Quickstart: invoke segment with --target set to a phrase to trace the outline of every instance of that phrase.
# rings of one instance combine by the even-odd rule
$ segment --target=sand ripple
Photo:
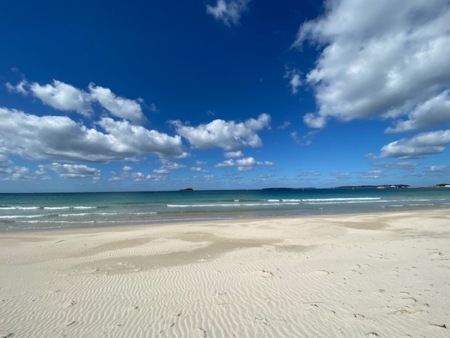
[[[80,248],[80,235],[46,234],[41,241],[28,242],[24,238],[19,249],[26,247],[35,258],[20,255],[13,261],[16,240],[1,241],[1,254],[9,251],[10,260],[1,264],[0,313],[0,337],[404,337],[448,337],[450,310],[450,216],[443,212],[432,214],[440,218],[435,228],[428,220],[431,215],[413,214],[415,222],[405,223],[401,215],[363,216],[362,224],[381,222],[371,230],[356,224],[357,216],[351,215],[352,226],[343,231],[346,216],[340,216],[337,225],[334,218],[278,220],[276,225],[264,220],[231,224],[228,234],[225,225],[190,225],[189,231],[184,227],[142,229],[126,233],[127,238],[107,232],[86,239]],[[238,236],[241,225],[245,235]]]

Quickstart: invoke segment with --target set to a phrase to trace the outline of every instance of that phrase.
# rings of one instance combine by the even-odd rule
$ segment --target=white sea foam
[[[57,207],[45,207],[42,209],[47,210],[67,210],[71,208],[70,206],[59,206]]]
[[[33,218],[37,218],[47,216],[44,214],[38,214],[36,215],[4,215],[0,216],[0,219],[17,219],[26,218],[24,219]]]
[[[81,217],[86,216],[91,214],[88,213],[72,213],[68,214],[61,214],[58,216],[63,217]]]
[[[0,207],[0,210],[36,210],[41,208],[37,206],[24,207],[20,206],[8,206],[6,207]]]
[[[355,197],[353,198],[326,198],[306,199],[302,199],[303,202],[336,202],[355,201],[372,201],[379,200],[382,198],[380,197]]]
[[[300,202],[282,202],[273,200],[273,202],[259,202],[251,203],[253,202],[241,203],[236,202],[234,203],[222,203],[200,204],[167,204],[167,208],[211,208],[218,207],[222,208],[233,207],[249,207],[272,206],[295,205],[300,205]]]
[[[140,215],[138,216],[143,215],[154,215],[158,213],[154,211],[155,212],[143,212],[133,213],[133,215]]]
[[[375,200],[371,201],[363,200],[351,200],[347,201],[341,201],[317,202],[307,202],[304,204],[313,205],[330,205],[349,204],[366,204],[377,203],[381,203],[388,202],[385,200]]]

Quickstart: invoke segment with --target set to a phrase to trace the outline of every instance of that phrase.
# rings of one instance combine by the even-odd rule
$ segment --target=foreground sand
[[[450,337],[450,210],[335,216],[320,216],[283,219],[239,220],[154,226],[72,230],[55,232],[0,234],[0,337]]]

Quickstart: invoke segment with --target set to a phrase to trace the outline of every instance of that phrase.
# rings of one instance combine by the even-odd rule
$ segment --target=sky
[[[371,1],[349,0],[280,0],[275,2],[266,0],[70,1],[8,1],[0,3],[0,192],[132,191],[193,189],[257,189],[271,187],[331,187],[348,185],[408,184],[412,186],[425,186],[450,182],[450,3],[446,0]]]

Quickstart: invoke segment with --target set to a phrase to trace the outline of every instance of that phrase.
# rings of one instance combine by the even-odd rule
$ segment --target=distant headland
[[[352,185],[340,186],[329,188],[324,189],[345,189],[349,190],[368,189],[403,189],[414,188],[409,185],[403,184],[389,184],[385,185]],[[285,187],[270,187],[268,188],[264,188],[261,190],[309,190],[320,189],[313,187],[299,187],[295,188]],[[429,186],[424,186],[419,188],[450,188],[450,184],[446,183],[442,183]]]

